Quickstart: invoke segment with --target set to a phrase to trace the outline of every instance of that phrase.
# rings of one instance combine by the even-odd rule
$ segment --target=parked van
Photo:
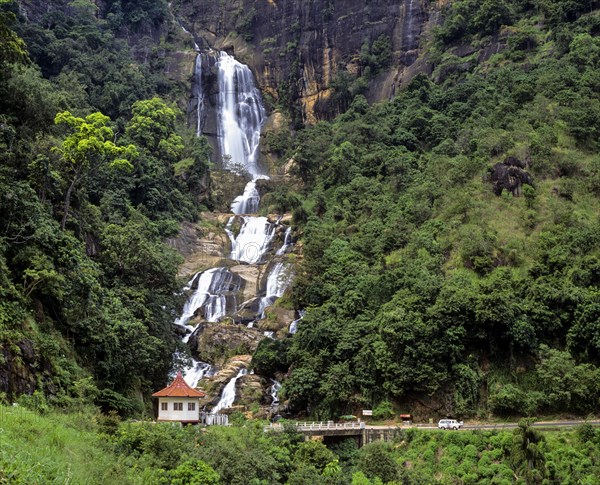
[[[443,419],[438,422],[438,428],[441,429],[445,429],[447,430],[452,429],[457,430],[463,426],[463,421],[459,421],[452,419]]]

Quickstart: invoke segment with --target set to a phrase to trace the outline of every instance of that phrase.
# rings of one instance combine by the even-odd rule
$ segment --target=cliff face
[[[383,71],[371,76],[365,93],[369,102],[391,98],[400,86],[420,72],[429,71],[429,66],[420,56],[419,46],[427,37],[427,33],[439,18],[439,3],[425,0],[244,0],[181,0],[172,6],[175,14],[185,27],[192,32],[201,48],[214,48],[231,52],[242,62],[250,66],[263,93],[280,102],[300,100],[302,121],[310,123],[336,114],[339,101],[332,98],[331,84],[338,72],[346,72],[349,78],[360,75],[365,66],[360,63],[360,51],[383,35],[388,38],[391,49],[391,61]]]

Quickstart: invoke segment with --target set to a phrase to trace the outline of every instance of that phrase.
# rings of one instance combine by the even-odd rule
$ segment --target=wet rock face
[[[32,394],[37,386],[36,377],[32,371],[38,363],[38,359],[33,344],[30,340],[24,340],[15,345],[10,348],[6,346],[0,349],[0,393],[5,393],[9,399],[22,394]]]
[[[503,190],[507,190],[514,196],[520,196],[522,191],[523,184],[533,185],[533,179],[529,173],[525,170],[526,163],[514,157],[508,157],[501,163],[496,163],[490,170],[490,177],[492,182],[495,195],[500,196]]]
[[[264,378],[254,374],[247,374],[238,379],[236,383],[236,403],[246,406],[250,405],[254,403],[259,403],[263,405],[268,404],[268,395],[265,391],[269,384]]]
[[[250,366],[252,355],[235,355],[224,361],[222,368],[212,376],[206,378],[201,381],[201,387],[206,394],[205,398],[200,399],[201,406],[207,405],[214,406],[218,402],[223,389],[230,380],[236,376],[241,369],[246,369]]]
[[[302,121],[311,122],[336,115],[336,107],[330,100],[332,92],[330,86],[338,71],[343,70],[356,74],[362,73],[359,58],[363,44],[371,44],[383,34],[390,40],[392,54],[391,67],[374,82],[367,94],[370,101],[386,99],[393,95],[399,86],[428,67],[423,65],[416,69],[410,68],[418,58],[420,36],[428,27],[428,22],[436,22],[439,18],[424,0],[311,0],[307,1],[285,0],[182,0],[174,13],[195,36],[201,48],[210,47],[231,52],[242,62],[249,65],[256,77],[260,88],[267,96],[299,98],[302,108]]]
[[[220,323],[212,323],[206,322],[200,324],[194,333],[190,338],[189,342],[196,350],[200,360],[214,364],[221,365],[226,361],[228,357],[240,352],[244,352],[251,354],[255,351],[260,341],[265,338],[261,331],[241,325]]]

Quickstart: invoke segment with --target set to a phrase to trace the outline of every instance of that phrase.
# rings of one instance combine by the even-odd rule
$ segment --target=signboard
[[[365,416],[372,416],[373,411],[371,410],[362,410],[362,415]]]

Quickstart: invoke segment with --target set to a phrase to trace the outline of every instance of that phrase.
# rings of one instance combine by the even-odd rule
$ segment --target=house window
[[[179,402],[180,403],[175,402],[177,403],[174,403],[174,411],[183,411],[183,403]]]
[[[168,409],[168,403],[166,402],[162,402],[161,405],[161,411],[167,411]]]
[[[188,403],[188,411],[195,411],[195,403]]]

